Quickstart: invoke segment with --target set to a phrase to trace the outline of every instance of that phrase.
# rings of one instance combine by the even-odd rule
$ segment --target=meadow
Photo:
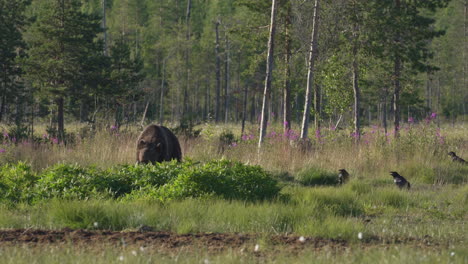
[[[3,242],[0,254],[7,263],[34,263],[93,262],[162,263],[231,263],[248,262],[297,263],[309,262],[324,263],[336,262],[345,263],[466,263],[468,259],[466,222],[468,218],[468,166],[452,162],[447,153],[452,150],[466,159],[468,155],[468,130],[465,123],[438,126],[430,119],[417,124],[404,124],[399,139],[377,126],[367,127],[358,144],[350,131],[325,128],[312,135],[308,149],[297,147],[298,132],[293,130],[285,134],[279,126],[269,128],[267,139],[262,150],[258,153],[256,126],[247,127],[245,135],[239,135],[240,128],[235,125],[202,124],[192,129],[200,132],[199,137],[191,137],[192,133],[178,134],[185,161],[180,164],[174,162],[161,165],[135,165],[135,143],[140,127],[105,127],[94,131],[83,125],[73,125],[68,131],[72,140],[66,145],[60,144],[42,128],[38,126],[36,142],[16,140],[4,127],[0,158],[0,188],[4,192],[0,198],[0,229],[41,230],[84,229],[97,232],[101,230],[136,232],[145,226],[156,232],[162,231],[177,235],[192,234],[248,234],[253,237],[240,246],[228,243],[221,249],[213,250],[205,244],[164,247],[146,245],[144,252],[137,245],[105,244],[77,246],[69,241],[61,244],[21,243]],[[400,190],[393,183],[389,171],[397,171],[411,182],[411,190]],[[351,175],[350,181],[341,187],[336,184],[337,172],[344,167]],[[275,243],[274,236],[292,237],[293,243]],[[323,239],[324,243],[306,243],[318,238]]]

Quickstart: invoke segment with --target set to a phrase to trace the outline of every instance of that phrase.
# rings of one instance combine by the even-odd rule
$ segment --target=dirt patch
[[[299,252],[303,250],[319,250],[324,249],[343,250],[351,246],[346,240],[334,239],[327,239],[315,237],[303,237],[288,235],[276,235],[264,236],[257,234],[219,233],[207,233],[179,234],[171,232],[157,231],[121,231],[70,229],[66,228],[61,230],[17,229],[0,229],[0,246],[8,246],[23,245],[38,246],[56,244],[71,244],[78,246],[91,246],[102,245],[148,247],[171,251],[179,249],[188,250],[194,250],[201,249],[209,251],[221,251],[229,249],[238,249],[241,251],[254,251],[255,245],[260,243],[260,247],[267,247],[272,250],[280,248],[290,252]],[[385,246],[391,244],[408,244],[416,246],[430,247],[439,246],[432,243],[428,243],[428,239],[421,240],[417,239],[394,240],[385,242],[381,239],[374,237],[359,243],[360,246],[365,247]]]
[[[54,230],[20,229],[4,229],[0,231],[0,246],[24,244],[51,244],[70,243],[78,245],[109,244],[127,246],[127,245],[164,248],[200,247],[212,251],[219,251],[230,248],[250,248],[260,241],[272,246],[291,247],[291,249],[299,250],[308,247],[318,248],[327,247],[347,247],[347,242],[343,240],[339,240],[318,238],[305,238],[300,240],[298,236],[276,235],[264,237],[257,234],[219,233],[207,233],[181,234],[160,231],[156,232],[122,231],[90,230],[74,230],[70,229]]]

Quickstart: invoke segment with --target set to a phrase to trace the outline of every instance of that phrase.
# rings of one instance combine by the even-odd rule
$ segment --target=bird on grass
[[[398,172],[393,171],[389,173],[393,176],[394,180],[394,183],[401,189],[405,187],[408,189],[410,189],[410,183],[402,176],[397,173]]]
[[[348,172],[344,169],[340,169],[339,171],[338,178],[338,183],[341,185],[345,183],[349,180],[349,176],[350,176]]]
[[[467,162],[463,159],[457,156],[455,152],[452,151],[448,153],[449,157],[450,155],[452,159],[452,161],[461,163],[462,164],[467,164]]]

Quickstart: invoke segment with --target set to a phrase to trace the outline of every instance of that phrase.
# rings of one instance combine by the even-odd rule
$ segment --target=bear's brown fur
[[[137,154],[136,152],[137,163],[152,163],[156,162],[169,161],[175,159],[180,162],[182,158],[181,148],[178,140],[176,136],[167,128],[163,126],[151,125],[145,128],[139,137],[137,143]]]

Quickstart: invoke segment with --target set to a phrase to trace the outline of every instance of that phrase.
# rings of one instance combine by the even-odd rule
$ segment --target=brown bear
[[[181,148],[178,140],[176,136],[167,128],[163,126],[151,125],[145,128],[139,137],[137,143],[137,163],[152,163],[165,161],[169,161],[175,159],[180,162],[182,158]]]

